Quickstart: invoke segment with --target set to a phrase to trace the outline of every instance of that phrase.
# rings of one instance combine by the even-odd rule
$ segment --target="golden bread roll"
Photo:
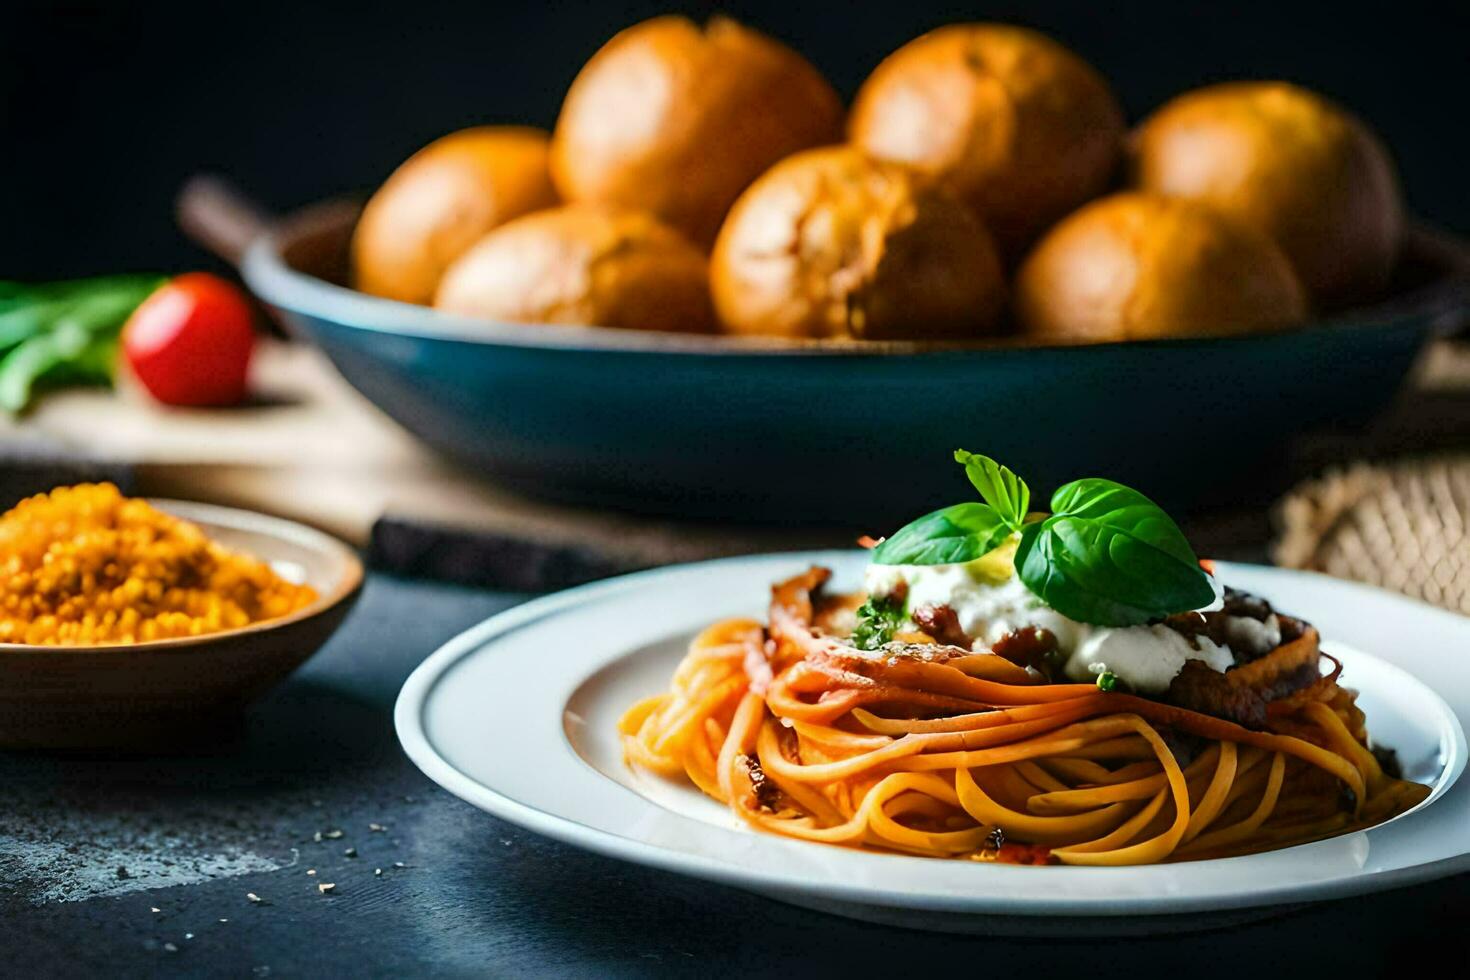
[[[776,164],[740,197],[721,231],[711,259],[711,287],[718,315],[727,332],[795,337],[851,337],[867,339],[959,338],[986,334],[997,326],[1006,296],[1001,267],[989,235],[972,211],[939,187],[927,186],[908,169],[875,161],[845,145],[805,151]]]
[[[843,108],[837,94],[811,64],[786,46],[728,19],[716,16],[704,28],[684,17],[664,15],[617,33],[584,67],[567,93],[554,133],[551,166],[557,187],[568,200],[597,202],[649,210],[702,246],[710,244],[728,209],[740,192],[772,163],[799,149],[840,140]]]
[[[548,169],[549,136],[543,131],[527,127],[487,126],[458,131],[433,142],[402,164],[370,199],[353,234],[352,257],[356,287],[365,292],[410,303],[429,303],[446,267],[488,231],[510,219],[556,203]]]
[[[885,59],[863,84],[854,103],[850,120],[850,139],[874,157],[906,164],[948,185],[981,215],[1006,256],[1014,259],[1044,229],[1077,206],[1105,190],[1121,153],[1125,127],[1122,113],[1105,79],[1069,49],[1034,31],[1001,24],[955,24],[935,30],[904,45]]]
[[[574,324],[666,331],[709,332],[713,327],[706,256],[677,233],[647,213],[588,205],[567,205],[518,218],[491,232],[456,261],[444,275],[433,305],[450,312],[512,322]]]
[[[1386,286],[1401,244],[1404,222],[1403,207],[1394,168],[1384,148],[1365,126],[1343,110],[1307,90],[1282,82],[1243,82],[1218,85],[1188,93],[1166,104],[1138,128],[1132,148],[1134,183],[1143,190],[1202,200],[1230,215],[1265,230],[1282,246],[1308,290],[1322,306],[1335,307],[1375,297]]]
[[[1015,311],[1024,333],[1041,342],[1094,342],[1240,334],[1287,326],[1305,318],[1304,291],[1283,252],[1262,232],[1193,201],[1139,193],[1119,193],[1089,204],[1062,221],[1045,236],[1021,267],[1015,285]]]

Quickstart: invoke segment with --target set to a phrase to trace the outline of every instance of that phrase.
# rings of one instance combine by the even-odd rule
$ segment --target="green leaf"
[[[1004,523],[1012,530],[1020,530],[1029,511],[1030,497],[1029,487],[1012,471],[986,456],[957,449],[954,454],[955,460],[964,466],[968,477],[986,503],[993,507]]]
[[[81,350],[63,360],[38,380],[46,387],[71,386],[109,386],[113,383],[120,342],[115,334],[90,335]]]
[[[872,551],[871,563],[882,565],[931,565],[967,562],[983,556],[1004,542],[1013,532],[992,506],[983,503],[969,502],[944,508],[921,517],[900,529]]]
[[[1051,506],[1053,515],[1067,515],[1129,529],[1130,535],[1170,555],[1198,571],[1198,560],[1181,530],[1165,512],[1141,493],[1110,480],[1099,478],[1086,478],[1066,484],[1053,494]]]
[[[116,359],[117,338],[129,315],[166,279],[155,275],[122,275],[33,285],[0,280],[0,410],[13,414],[23,411],[39,388],[64,384],[110,383]]]
[[[79,355],[85,347],[85,335],[74,331],[41,333],[22,343],[0,360],[0,410],[12,414],[19,413],[28,405],[39,381],[69,358]]]
[[[0,355],[6,352],[47,329],[47,319],[39,314],[38,308],[32,306],[12,310],[8,312],[0,312]]]
[[[892,640],[895,633],[901,628],[906,616],[902,603],[890,597],[876,598],[870,596],[857,611],[858,621],[851,638],[851,643],[861,649],[870,651],[878,649]]]
[[[116,333],[120,330],[130,315],[160,284],[160,280],[122,282],[105,291],[92,291],[72,297],[53,323],[53,329],[65,324],[72,324],[92,332]]]
[[[1134,626],[1209,604],[1215,597],[1214,589],[1179,528],[1160,508],[1138,492],[1108,480],[1086,479],[1063,486],[1052,497],[1052,515],[1023,529],[1016,557],[1017,572],[1024,584],[1047,604],[1072,620],[1104,626]]]
[[[26,284],[7,280],[0,280],[0,313],[4,313],[10,310],[36,302],[38,298],[33,289]]]

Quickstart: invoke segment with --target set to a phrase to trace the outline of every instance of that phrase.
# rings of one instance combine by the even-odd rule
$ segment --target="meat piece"
[[[1195,611],[1189,611],[1167,617],[1163,622],[1163,625],[1189,639],[1194,649],[1199,649],[1197,637],[1206,636],[1219,645],[1224,645],[1223,624],[1214,623],[1208,615]]]
[[[1251,594],[1227,588],[1221,609],[1207,612],[1190,611],[1166,617],[1161,623],[1190,640],[1195,650],[1200,648],[1199,637],[1206,637],[1217,646],[1229,647],[1237,665],[1246,665],[1273,651],[1277,645],[1286,645],[1301,637],[1310,627],[1300,621],[1276,613],[1267,601]],[[1256,639],[1255,634],[1270,639]]]
[[[1267,704],[1311,686],[1321,678],[1319,637],[1315,629],[1303,623],[1278,614],[1284,636],[1295,637],[1262,656],[1220,674],[1201,661],[1189,660],[1172,682],[1163,699],[1167,703],[1232,721],[1249,728],[1264,728]]]
[[[776,812],[781,802],[781,793],[778,787],[766,777],[758,759],[742,754],[737,761],[745,770],[750,780],[753,794],[759,807],[767,811]]]
[[[1384,774],[1393,779],[1403,779],[1402,767],[1398,759],[1396,750],[1378,745],[1372,745],[1369,749],[1378,762]]]
[[[1250,618],[1261,622],[1265,621],[1275,612],[1268,601],[1252,594],[1226,586],[1224,591],[1222,612],[1228,616]]]
[[[1057,638],[1051,631],[1036,627],[1024,627],[1003,635],[992,647],[992,652],[1020,666],[1032,668],[1050,675],[1050,660],[1058,649]]]
[[[973,642],[960,625],[957,615],[953,608],[947,605],[923,605],[912,611],[911,618],[918,627],[941,644],[969,649]]]
[[[1267,701],[1283,697],[1312,683],[1320,676],[1320,650],[1318,634],[1314,628],[1285,616],[1279,616],[1283,640],[1279,646],[1264,655],[1230,671],[1232,683],[1254,690]]]
[[[1163,699],[1168,704],[1235,722],[1245,727],[1260,730],[1266,726],[1266,699],[1249,686],[1234,683],[1229,674],[1216,671],[1202,661],[1189,660],[1171,683]]]

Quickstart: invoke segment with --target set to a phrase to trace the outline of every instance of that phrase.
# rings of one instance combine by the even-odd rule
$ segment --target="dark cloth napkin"
[[[27,497],[64,485],[89,482],[113,482],[125,493],[134,492],[135,480],[132,468],[126,464],[85,458],[46,443],[25,441],[10,443],[0,442],[0,511],[6,510]]]

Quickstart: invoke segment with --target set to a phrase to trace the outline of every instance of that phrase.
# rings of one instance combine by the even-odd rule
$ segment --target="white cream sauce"
[[[926,605],[946,605],[953,609],[960,625],[978,648],[988,647],[1019,628],[1036,627],[1050,631],[1056,638],[1060,652],[1066,657],[1064,671],[1069,679],[1086,682],[1107,671],[1142,694],[1162,694],[1188,660],[1199,660],[1222,672],[1234,664],[1231,646],[1252,653],[1262,653],[1280,643],[1280,627],[1274,614],[1265,623],[1242,617],[1230,617],[1225,628],[1231,645],[1217,645],[1206,636],[1190,638],[1162,625],[1115,628],[1079,623],[1049,607],[1022,583],[1013,570],[1014,543],[1010,543],[973,562],[940,565],[869,565],[865,574],[865,588],[871,596],[890,596],[902,586],[907,588],[906,610],[911,611]],[[1220,591],[1216,585],[1217,599],[1200,611],[1220,609]]]

